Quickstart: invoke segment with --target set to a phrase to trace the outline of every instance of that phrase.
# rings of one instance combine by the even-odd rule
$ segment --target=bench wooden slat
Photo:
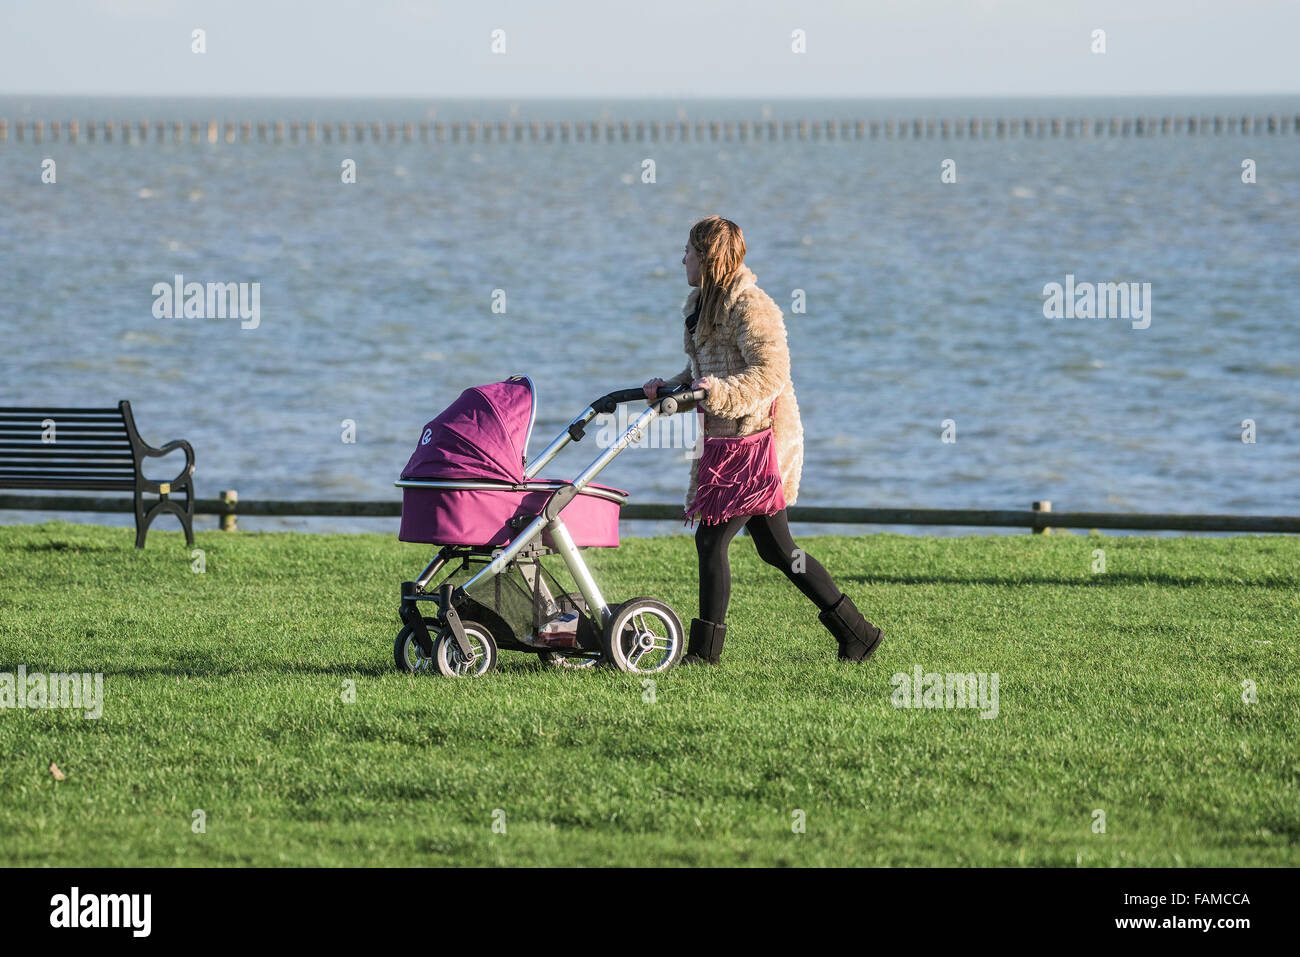
[[[127,429],[121,419],[79,418],[51,416],[24,418],[9,416],[0,416],[0,427],[9,428],[44,428],[43,423],[52,422],[58,427],[90,427],[95,429],[125,433]]]
[[[79,449],[110,451],[119,451],[129,454],[133,454],[129,442],[116,443],[100,442],[60,442],[56,444],[43,446],[48,448]],[[19,451],[37,447],[40,443],[23,443],[7,441],[0,441],[0,450],[15,450]]]
[[[76,415],[116,415],[119,419],[123,416],[120,408],[52,408],[30,407],[0,407],[0,416],[12,414],[25,415],[37,415],[45,417]]]
[[[61,472],[70,469],[80,469],[97,472],[108,470],[134,473],[135,467],[133,462],[113,459],[62,459],[40,458],[12,458],[0,457],[0,470],[24,469],[33,470],[42,468]]]
[[[115,472],[135,472],[135,463],[133,459],[107,458],[100,456],[94,458],[80,458],[70,455],[0,455],[0,469],[9,468],[84,468],[88,471],[99,472],[110,469]]]
[[[12,460],[1,460],[0,465],[0,476],[12,474],[16,471],[24,471],[39,475],[42,470],[51,474],[63,474],[72,469],[91,474],[110,472],[134,475],[136,471],[134,463],[102,462],[20,462]]]
[[[44,443],[29,437],[20,440],[12,437],[0,436],[0,449],[17,451],[36,450],[44,450],[57,451],[61,448],[95,450],[106,452],[133,455],[129,442],[100,441],[92,437],[88,440],[84,437],[77,437],[78,441]]]
[[[53,479],[47,476],[39,479],[28,479],[18,478],[4,481],[3,487],[14,489],[66,489],[89,490],[119,490],[134,491],[134,480],[97,480]]]
[[[54,429],[56,436],[60,433],[67,432],[82,434],[99,433],[107,436],[124,437],[128,434],[123,426],[119,424],[115,426],[106,424],[96,425],[69,425],[57,420]],[[0,420],[0,434],[7,433],[13,433],[17,435],[40,435],[45,433],[46,428],[36,421],[28,423],[11,423]]]
[[[0,434],[0,448],[31,449],[51,449],[56,450],[60,447],[95,449],[124,452],[130,455],[133,451],[128,441],[114,440],[92,436],[69,436],[69,441],[43,442],[33,436],[9,436]]]
[[[40,446],[33,445],[22,449],[5,449],[0,446],[0,462],[22,459],[38,459],[42,461],[72,459],[90,461],[94,460],[121,461],[134,464],[134,457],[129,449],[112,451],[94,450],[79,451],[66,449],[56,445]]]
[[[68,441],[49,443],[33,441],[31,437],[20,438],[0,435],[0,451],[9,451],[20,452],[38,450],[57,450],[61,449],[95,451],[120,454],[134,455],[135,451],[128,441],[116,441],[82,436],[68,437]]]
[[[34,456],[24,455],[0,454],[0,469],[16,467],[21,461],[30,461],[30,467],[66,468],[71,463],[82,463],[85,467],[98,469],[105,468],[135,470],[136,464],[134,460],[123,461],[120,457],[75,457]]]
[[[88,481],[103,480],[130,480],[134,483],[135,475],[134,471],[107,470],[103,471],[82,469],[53,472],[42,469],[0,469],[0,485],[11,479],[35,479],[43,476],[55,480],[63,480],[72,479]]]
[[[97,410],[76,410],[72,409],[56,410],[28,410],[12,408],[0,408],[0,417],[25,419],[60,418],[73,420],[78,419],[124,422],[120,410],[101,411]]]
[[[97,472],[111,471],[135,474],[135,463],[101,459],[89,460],[80,459],[74,460],[25,459],[7,458],[0,458],[0,475],[17,469],[32,470],[45,469],[54,472],[64,472],[70,469],[78,469],[88,472]]]
[[[33,435],[16,436],[0,433],[0,448],[11,446],[33,448],[56,449],[60,446],[77,447],[72,444],[74,439],[80,447],[110,450],[121,450],[131,453],[130,442],[119,438],[78,435],[66,437],[69,441],[43,442]],[[60,439],[66,438],[60,435]]]

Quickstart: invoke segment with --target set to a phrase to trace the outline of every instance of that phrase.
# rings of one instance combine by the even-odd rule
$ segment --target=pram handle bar
[[[590,406],[599,414],[608,414],[614,412],[618,404],[646,399],[644,389],[637,388],[635,389],[626,389],[613,391],[593,401]]]
[[[666,391],[657,392],[655,400],[647,400],[644,388],[616,390],[594,401],[590,406],[599,414],[613,413],[618,404],[636,401],[646,401],[650,404],[661,403],[660,414],[672,414],[676,411],[701,400],[707,396],[707,389],[691,390],[689,385],[682,385]],[[674,399],[671,409],[661,404],[668,398]]]
[[[525,467],[524,478],[529,479],[538,474],[570,441],[579,441],[584,437],[586,427],[596,415],[613,413],[619,404],[636,401],[647,401],[643,388],[613,391],[595,400],[581,413],[533,460]],[[690,390],[688,385],[658,395],[656,399],[647,403],[658,414],[671,415],[689,408],[691,404],[707,397],[707,390]]]

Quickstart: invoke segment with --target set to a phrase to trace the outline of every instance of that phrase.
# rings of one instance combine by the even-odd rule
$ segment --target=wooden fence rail
[[[789,510],[790,521],[829,524],[1002,527],[1027,528],[1038,534],[1052,528],[1163,530],[1221,532],[1300,533],[1300,516],[1233,515],[1162,513],[1053,512],[1050,502],[1036,502],[1031,510],[1007,510],[793,506]],[[223,499],[196,499],[195,513],[222,517],[222,528],[233,529],[237,515],[395,518],[401,515],[401,501],[240,500],[226,492]],[[0,495],[0,509],[113,513],[132,511],[131,499],[57,496]],[[621,520],[681,520],[682,508],[676,504],[626,504],[620,511]]]
[[[1191,114],[1074,116],[928,117],[857,119],[616,121],[450,121],[392,122],[328,121],[131,120],[0,120],[0,141],[34,142],[173,143],[209,144],[247,142],[301,143],[398,142],[511,142],[752,141],[904,139],[1079,138],[1241,134],[1246,135],[1300,133],[1300,115],[1268,114]]]

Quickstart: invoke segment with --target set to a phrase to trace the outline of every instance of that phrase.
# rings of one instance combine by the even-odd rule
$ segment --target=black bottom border
[[[846,927],[945,943],[1003,940],[1080,943],[1100,939],[1202,941],[1217,947],[1294,930],[1294,871],[1283,869],[922,869],[834,870],[613,869],[600,873],[580,870],[404,869],[51,869],[0,869],[0,906],[6,943],[33,938],[113,939],[126,944],[202,939],[206,943],[339,943],[352,938],[375,942],[375,934],[407,927],[419,933],[467,919],[472,934],[487,932],[496,942],[512,932],[553,937],[557,931],[583,938],[604,927],[641,937],[714,926],[722,938],[767,934],[783,925],[810,938],[843,934]],[[52,926],[72,923],[74,887],[80,919],[119,909],[121,927]],[[102,895],[147,895],[148,935],[143,935],[145,897],[104,899]]]

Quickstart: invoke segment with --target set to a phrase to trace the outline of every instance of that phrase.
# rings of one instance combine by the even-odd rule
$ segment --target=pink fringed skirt
[[[737,515],[774,514],[786,506],[771,427],[752,434],[733,437],[705,437],[698,470],[698,483],[696,493],[684,514],[693,527],[694,517],[697,513],[704,524],[717,524]],[[774,419],[775,405],[774,399],[772,413]]]

